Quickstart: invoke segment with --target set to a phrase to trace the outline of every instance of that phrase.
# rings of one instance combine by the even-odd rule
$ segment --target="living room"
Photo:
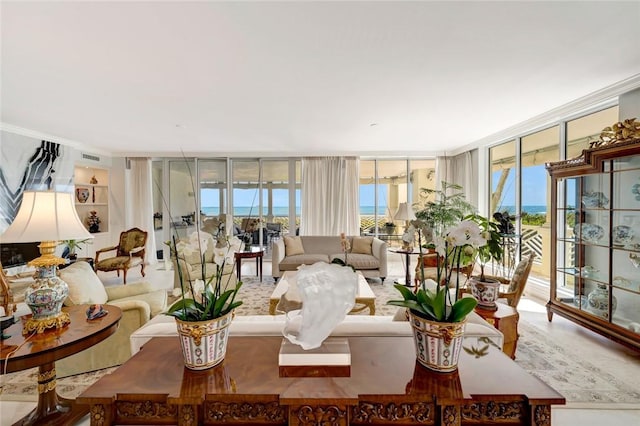
[[[640,115],[640,62],[637,51],[639,5],[634,2],[495,2],[335,2],[283,3],[261,2],[38,3],[2,2],[3,51],[2,56],[3,90],[1,140],[3,187],[3,229],[9,225],[7,205],[17,210],[17,190],[29,160],[55,146],[53,184],[60,192],[88,188],[88,202],[76,209],[83,221],[94,211],[101,222],[91,244],[82,247],[80,256],[94,258],[95,250],[117,244],[120,232],[136,226],[149,231],[143,278],[138,267],[130,270],[126,284],[145,280],[162,289],[174,288],[174,275],[167,263],[172,228],[184,239],[195,222],[215,217],[222,220],[232,236],[248,234],[241,219],[261,218],[261,223],[251,235],[253,245],[265,249],[263,276],[272,281],[272,244],[287,235],[356,235],[388,238],[393,251],[400,248],[406,222],[395,215],[401,203],[418,204],[421,188],[435,189],[440,181],[460,183],[468,200],[484,215],[512,206],[518,230],[529,237],[521,252],[536,251],[537,257],[519,310],[522,319],[534,317],[550,337],[558,328],[563,339],[574,334],[595,343],[591,350],[605,358],[624,359],[637,375],[637,353],[556,315],[547,323],[545,305],[549,300],[553,263],[550,225],[524,221],[523,214],[551,217],[551,183],[544,164],[580,155],[606,126]],[[318,157],[354,159],[358,164],[354,186],[339,195],[354,202],[349,217],[324,229],[333,213],[304,176],[302,163]],[[554,408],[554,424],[588,424],[586,419],[631,424],[639,418],[634,404],[604,404],[607,410],[584,403],[579,410]],[[386,286],[404,278],[408,265],[404,254],[388,251]],[[258,272],[252,258],[241,263],[241,275],[254,279]],[[97,272],[106,287],[124,284],[114,273]],[[280,224],[275,239],[269,239],[267,224]],[[506,169],[501,199],[492,200]],[[619,313],[627,308],[619,296]],[[535,191],[543,200],[528,198]],[[23,414],[34,405],[22,404]],[[396,228],[387,232],[386,221]]]

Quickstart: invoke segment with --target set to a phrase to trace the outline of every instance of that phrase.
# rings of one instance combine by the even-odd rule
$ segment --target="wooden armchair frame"
[[[135,266],[141,265],[141,275],[145,277],[145,249],[148,233],[138,228],[134,228],[121,232],[118,245],[104,248],[96,251],[96,255],[94,265],[95,271],[116,271],[119,278],[121,269],[123,272],[123,283],[126,284],[127,270]],[[101,254],[110,252],[116,251],[115,256],[100,260],[99,258]]]

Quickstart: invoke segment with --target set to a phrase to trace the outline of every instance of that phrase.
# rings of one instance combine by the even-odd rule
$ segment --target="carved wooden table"
[[[489,310],[476,307],[475,312],[497,329],[502,332],[504,336],[503,351],[513,359],[515,359],[518,337],[517,327],[519,319],[519,314],[516,308],[514,308],[504,303],[496,302],[498,310]]]
[[[463,353],[458,372],[446,374],[432,372],[416,363],[413,339],[409,337],[349,337],[352,358],[351,377],[279,377],[278,354],[282,337],[242,337],[230,336],[225,361],[217,367],[199,372],[185,369],[177,337],[156,337],[146,343],[142,350],[112,373],[103,377],[76,399],[77,403],[90,405],[91,425],[124,424],[175,424],[184,425],[209,424],[330,425],[387,424],[466,425],[497,424],[546,426],[551,424],[551,404],[565,404],[565,399],[557,392],[522,369],[497,348],[490,347],[487,355],[479,358]],[[476,339],[466,339],[465,346],[473,345]]]
[[[88,413],[88,407],[76,405],[75,401],[61,397],[56,393],[56,378],[55,361],[77,353],[94,345],[116,332],[122,314],[119,307],[108,305],[103,305],[108,312],[107,316],[87,322],[85,314],[88,304],[62,308],[70,314],[71,324],[61,329],[52,329],[40,334],[35,334],[30,337],[22,335],[22,322],[18,321],[4,332],[12,337],[0,342],[0,354],[2,358],[2,373],[9,373],[39,366],[38,379],[38,403],[36,408],[15,425],[45,424],[50,425],[70,425]],[[5,370],[4,361],[11,352]]]

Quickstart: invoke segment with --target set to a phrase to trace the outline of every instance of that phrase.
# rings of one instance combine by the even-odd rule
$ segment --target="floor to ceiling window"
[[[226,215],[228,214],[227,187],[227,161],[223,159],[213,160],[198,160],[198,169],[200,201],[200,210],[199,208],[201,229],[214,235],[220,230],[226,229]]]
[[[537,257],[530,275],[548,283],[551,264],[549,243],[550,239],[549,217],[550,211],[550,183],[545,163],[559,160],[563,158],[574,158],[580,155],[583,149],[587,148],[590,142],[598,139],[603,128],[617,122],[618,106],[603,110],[568,121],[562,121],[558,124],[535,133],[524,135],[494,146],[489,149],[490,174],[489,178],[491,191],[489,204],[491,216],[496,212],[506,212],[515,217],[516,243],[511,245],[518,249],[510,255],[513,261],[534,252]],[[562,125],[566,131],[563,138]]]
[[[435,160],[431,159],[417,160],[396,160],[374,159],[372,160],[360,160],[360,223],[361,233],[365,235],[374,235],[386,241],[392,246],[401,246],[401,238],[406,222],[395,218],[400,203],[406,202],[410,207],[419,200],[420,188],[434,188]]]
[[[521,139],[521,177],[520,181],[521,189],[520,229],[521,255],[525,257],[534,254],[536,259],[530,275],[546,280],[549,278],[550,264],[550,179],[545,168],[545,162],[559,161],[560,141],[559,126],[555,126],[526,136]]]
[[[262,192],[262,209],[261,211],[267,239],[278,238],[283,235],[288,234],[295,231],[299,225],[299,220],[295,220],[291,226],[290,219],[291,206],[295,207],[294,212],[294,218],[299,218],[300,210],[299,198],[300,186],[299,178],[297,180],[295,175],[290,179],[290,162],[287,160],[279,160],[261,159],[262,171],[262,178],[261,182]],[[292,187],[292,183],[296,195],[292,198],[290,195]],[[294,173],[299,176],[299,162],[297,162],[297,169]]]

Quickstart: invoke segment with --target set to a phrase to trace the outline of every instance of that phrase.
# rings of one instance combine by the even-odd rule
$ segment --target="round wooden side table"
[[[67,399],[58,395],[56,391],[56,378],[55,361],[85,350],[115,333],[122,315],[120,308],[110,305],[103,305],[108,312],[104,317],[89,321],[86,317],[87,304],[62,308],[70,315],[71,323],[61,329],[51,329],[39,334],[22,335],[22,320],[28,318],[30,315],[19,318],[17,322],[5,330],[5,334],[11,336],[0,343],[0,355],[2,359],[2,374],[38,367],[38,402],[36,408],[15,424],[21,425],[44,424],[51,425],[66,425],[74,423],[88,413],[89,407],[85,405],[76,405],[75,400]],[[7,358],[6,369],[4,362]]]

